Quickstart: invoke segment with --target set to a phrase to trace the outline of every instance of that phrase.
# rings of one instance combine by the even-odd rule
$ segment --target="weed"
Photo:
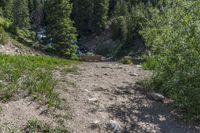
[[[0,115],[3,111],[3,109],[0,105]]]
[[[53,76],[52,71],[57,67],[64,67],[64,66],[76,63],[75,61],[71,61],[62,59],[55,58],[44,56],[39,56],[35,57],[31,56],[18,56],[0,55],[0,72],[1,76],[0,77],[0,81],[4,81],[7,83],[5,84],[0,84],[0,98],[4,100],[5,101],[9,100],[16,92],[21,91],[26,91],[37,99],[46,102],[49,106],[50,107],[55,107],[59,103],[58,94],[54,92],[54,87],[57,81],[53,78]],[[73,72],[77,71],[73,68],[67,70],[66,73],[69,72]]]
[[[32,119],[31,121],[30,119],[27,123],[26,128],[25,126],[25,131],[31,133],[39,132],[44,133],[67,133],[69,132],[65,129],[60,127],[52,128],[49,126],[36,119]]]
[[[126,56],[119,61],[123,64],[132,64],[133,62],[133,61],[132,57],[128,56]]]

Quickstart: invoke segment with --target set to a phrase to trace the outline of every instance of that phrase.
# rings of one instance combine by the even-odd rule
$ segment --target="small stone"
[[[142,65],[137,65],[138,68],[142,68]]]
[[[100,123],[99,125],[100,121],[98,120],[94,120],[96,121],[92,122],[90,127],[93,129],[99,128],[100,127]]]
[[[122,129],[119,123],[114,120],[110,120],[110,125],[114,132],[115,133],[121,133]]]
[[[132,74],[131,72],[130,76],[139,76],[139,74],[135,73]]]
[[[105,76],[109,76],[109,74],[108,73],[104,73]]]
[[[98,99],[96,98],[91,98],[87,100],[91,103],[95,103],[98,102]]]
[[[149,93],[148,95],[150,99],[160,102],[163,102],[165,98],[164,96],[158,93]]]

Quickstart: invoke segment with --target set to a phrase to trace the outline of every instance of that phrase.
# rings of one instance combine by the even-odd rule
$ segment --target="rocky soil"
[[[173,115],[171,108],[166,104],[148,99],[145,93],[141,87],[136,83],[140,80],[150,75],[149,71],[144,71],[140,66],[132,65],[124,65],[116,63],[85,63],[80,66],[81,73],[77,75],[68,75],[64,78],[68,81],[75,83],[75,86],[67,89],[66,98],[67,96],[70,107],[72,111],[72,118],[67,124],[71,132],[76,133],[196,133],[200,132],[197,128],[188,126],[176,120]]]
[[[67,74],[58,70],[54,74],[55,78],[59,81],[54,90],[58,92],[61,100],[60,107],[57,109],[49,109],[45,106],[33,101],[30,97],[21,97],[6,103],[0,103],[1,110],[0,113],[0,132],[6,133],[12,129],[16,129],[16,131],[23,132],[27,121],[36,118],[41,121],[55,127],[61,125],[65,127],[72,133],[196,133],[200,132],[200,129],[196,127],[187,125],[174,118],[173,111],[169,105],[161,102],[157,102],[146,97],[146,92],[136,83],[140,80],[150,75],[150,72],[143,70],[140,66],[132,65],[124,65],[112,62],[103,62],[99,63],[83,63],[78,65],[79,71],[76,73]]]
[[[23,45],[17,44],[19,45],[14,45],[11,41],[7,43],[8,44],[2,45],[0,43],[0,54],[15,55],[34,55],[32,56],[37,55],[43,55],[42,53],[34,50],[30,48]]]

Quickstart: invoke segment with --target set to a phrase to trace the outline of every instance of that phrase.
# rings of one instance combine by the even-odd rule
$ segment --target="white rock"
[[[139,76],[139,74],[135,73],[132,74],[131,72],[130,76]]]
[[[93,103],[98,102],[98,99],[96,98],[90,98],[88,99],[89,103]]]
[[[142,65],[135,65],[139,68],[142,68]]]
[[[114,120],[110,120],[110,125],[114,132],[115,133],[121,133],[122,129],[119,123]]]
[[[162,102],[165,98],[164,96],[158,93],[148,93],[149,98],[153,100]]]

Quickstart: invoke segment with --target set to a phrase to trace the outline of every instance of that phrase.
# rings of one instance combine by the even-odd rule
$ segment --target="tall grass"
[[[0,100],[4,100],[5,101],[10,99],[14,94],[24,92],[34,97],[34,98],[42,101],[49,105],[50,107],[58,105],[59,100],[58,99],[58,94],[54,92],[54,87],[56,83],[56,81],[53,77],[53,73],[52,72],[55,68],[60,66],[60,67],[68,65],[75,63],[74,61],[65,60],[63,59],[55,58],[44,56],[36,56],[38,57],[30,56],[16,56],[4,55],[0,55]]]

